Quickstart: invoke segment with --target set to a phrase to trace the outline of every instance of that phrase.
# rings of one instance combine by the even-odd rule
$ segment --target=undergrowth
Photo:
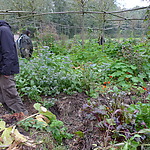
[[[54,43],[50,49],[41,47],[34,53],[34,57],[29,60],[23,59],[20,58],[21,73],[16,76],[17,87],[21,96],[27,95],[30,98],[36,100],[36,102],[41,102],[41,96],[54,96],[63,93],[72,94],[76,92],[84,92],[92,98],[97,98],[101,95],[110,96],[109,100],[106,105],[93,102],[88,103],[83,106],[83,110],[85,113],[86,119],[97,122],[97,128],[100,130],[106,130],[106,136],[103,145],[105,148],[109,145],[110,147],[108,137],[110,137],[113,146],[119,143],[124,143],[121,147],[122,150],[133,149],[133,150],[145,142],[148,138],[150,130],[149,119],[150,113],[149,96],[148,87],[150,76],[150,58],[149,43],[146,41],[142,42],[132,39],[128,39],[120,43],[109,40],[105,43],[104,48],[93,41],[95,40],[85,43],[84,49],[81,45],[73,43],[69,50],[63,46],[63,47]],[[51,131],[56,139],[62,140],[60,132],[58,133],[57,123],[62,125],[62,122],[55,122],[56,120],[50,125],[52,128],[45,128],[46,131]],[[124,96],[128,96],[132,99],[135,100],[142,94],[147,92],[148,93],[144,100],[139,101],[131,101],[126,103]],[[43,104],[48,107],[51,105],[51,100],[43,100]],[[27,130],[32,125],[29,119],[29,124],[25,123]],[[41,128],[41,126],[35,122],[35,128]]]
[[[39,100],[41,95],[56,95],[62,92],[69,94],[76,92],[88,91],[87,94],[91,96],[95,96],[103,90],[103,83],[112,81],[110,85],[116,85],[124,90],[128,90],[137,89],[138,92],[140,88],[146,89],[146,85],[149,80],[150,76],[149,50],[145,48],[149,45],[143,42],[144,48],[139,44],[131,41],[127,41],[123,43],[119,43],[115,42],[115,46],[114,47],[114,41],[111,43],[109,42],[105,44],[106,49],[102,50],[102,47],[97,44],[92,43],[86,43],[84,50],[80,46],[76,47],[76,52],[73,47],[66,55],[61,54],[57,55],[52,52],[56,50],[54,45],[53,49],[41,48],[39,46],[39,49],[31,60],[21,59],[20,57],[20,65],[21,69],[20,74],[16,75],[17,85],[21,96],[26,95],[32,99]],[[58,45],[56,48],[58,49]]]

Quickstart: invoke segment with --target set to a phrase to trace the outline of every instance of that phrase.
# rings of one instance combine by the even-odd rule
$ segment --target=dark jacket
[[[13,34],[12,33],[11,28],[9,24],[3,20],[0,20],[0,74],[5,75],[11,75],[19,73],[19,67],[18,56],[15,43]]]

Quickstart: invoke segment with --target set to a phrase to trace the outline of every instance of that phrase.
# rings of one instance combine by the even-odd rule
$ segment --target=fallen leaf
[[[23,143],[27,141],[26,137],[22,134],[21,135],[17,129],[16,130],[15,128],[14,133],[12,133],[15,139],[15,141],[19,141],[19,142]]]
[[[42,115],[37,115],[38,118],[42,118],[47,124],[51,122],[50,121],[46,116]]]
[[[14,139],[10,134],[11,134],[12,128],[13,127],[7,127],[9,128],[5,128],[5,130],[3,132],[1,137],[3,141],[3,145],[8,145],[12,144],[12,143]]]
[[[38,122],[43,122],[43,125],[46,126],[48,125],[43,119],[41,116],[43,115],[37,115],[36,118],[36,120],[40,121]]]

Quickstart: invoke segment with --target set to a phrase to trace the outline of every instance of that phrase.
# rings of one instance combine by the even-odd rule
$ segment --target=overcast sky
[[[136,6],[140,6],[141,7],[150,5],[150,1],[148,2],[149,1],[145,2],[147,1],[137,0],[116,0],[118,4],[119,3],[121,5],[118,5],[122,8],[127,8],[128,9],[132,8]]]

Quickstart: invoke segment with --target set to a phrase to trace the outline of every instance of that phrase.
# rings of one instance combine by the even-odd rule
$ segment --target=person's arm
[[[1,45],[3,60],[2,59],[3,63],[1,74],[2,72],[2,74],[7,76],[11,75],[11,70],[14,64],[12,63],[14,63],[15,55],[15,44],[13,36],[9,28],[5,27],[1,27],[1,35],[0,39],[1,41]]]

